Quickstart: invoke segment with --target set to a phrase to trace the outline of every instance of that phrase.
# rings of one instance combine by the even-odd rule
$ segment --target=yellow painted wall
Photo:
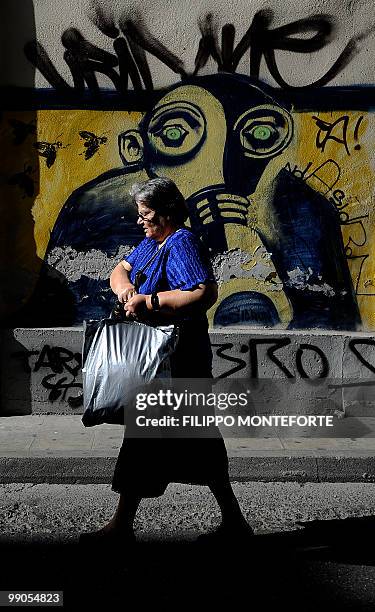
[[[5,259],[13,258],[16,265],[37,274],[40,263],[44,256],[55,221],[66,200],[74,190],[106,171],[123,166],[118,152],[117,137],[120,132],[138,127],[142,114],[137,112],[72,110],[42,110],[35,112],[4,112],[0,126],[0,144],[3,178],[2,184],[3,242],[16,221],[17,244],[10,255],[10,250],[3,247]],[[373,138],[375,118],[373,113],[347,111],[322,113],[293,113],[295,132],[293,142],[282,154],[271,161],[255,194],[250,194],[256,206],[268,198],[267,187],[272,177],[286,165],[292,170],[303,172],[310,163],[304,177],[310,186],[324,194],[328,198],[333,198],[342,215],[342,233],[350,270],[357,296],[364,329],[375,330],[375,258],[373,197],[374,191],[374,155]],[[229,280],[220,287],[220,300],[237,291],[259,291],[271,297],[284,325],[290,320],[290,307],[271,264],[262,258],[270,268],[270,279],[263,281],[245,278]],[[261,255],[259,239],[255,231],[257,219],[249,218],[249,227],[231,226],[226,230],[229,248],[241,247],[245,251]],[[90,159],[86,160],[84,142],[78,133],[83,130],[108,139]],[[14,145],[14,120],[28,124],[33,121],[36,127],[36,136],[27,135],[22,144]],[[32,144],[35,140],[40,143],[62,143],[61,147],[56,146],[56,159],[50,167]],[[337,122],[325,144],[323,150],[317,146],[317,118],[332,125]],[[28,180],[34,181],[34,196],[28,196],[16,175],[25,172]],[[141,174],[136,177],[129,175],[129,189],[133,181],[148,177]],[[355,129],[362,116],[357,135]],[[8,299],[6,308],[13,308]],[[320,139],[327,133],[320,131]],[[339,120],[347,115],[347,121]]]

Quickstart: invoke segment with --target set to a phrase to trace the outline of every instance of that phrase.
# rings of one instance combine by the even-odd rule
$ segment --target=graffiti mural
[[[47,396],[49,402],[66,402],[72,408],[76,408],[82,406],[83,401],[81,392],[83,387],[81,380],[81,374],[82,361],[81,354],[62,347],[47,345],[42,346],[41,350],[13,352],[10,356],[10,360],[15,360],[19,362],[24,372],[29,373],[33,375],[41,371],[39,383],[42,388],[49,392]],[[73,394],[70,393],[74,390]]]
[[[218,72],[236,73],[240,61],[245,55],[249,55],[249,76],[259,78],[261,62],[264,57],[269,73],[280,87],[293,87],[280,73],[275,51],[287,51],[306,54],[320,51],[331,42],[335,27],[335,20],[330,15],[313,15],[276,28],[272,28],[274,13],[268,8],[257,11],[249,21],[250,25],[235,46],[236,28],[231,22],[222,27],[220,39],[214,16],[210,13],[201,19],[199,24],[200,36],[193,74],[188,73],[182,60],[163,45],[143,23],[140,18],[130,18],[126,11],[121,15],[116,25],[113,14],[94,2],[92,20],[101,33],[113,41],[113,53],[104,50],[88,41],[77,28],[70,27],[63,32],[61,39],[64,49],[64,59],[71,73],[73,81],[72,86],[59,74],[44,47],[38,40],[29,41],[24,48],[28,59],[43,75],[53,88],[61,92],[82,91],[87,87],[90,92],[96,95],[100,94],[97,75],[104,74],[118,92],[123,94],[128,90],[129,80],[135,91],[153,90],[153,80],[148,60],[147,53],[154,57],[183,79],[198,75],[211,57],[216,64]],[[306,87],[320,87],[328,83],[347,66],[358,52],[358,43],[369,35],[375,27],[371,26],[358,35],[351,38],[325,74],[312,83],[307,83]]]
[[[224,378],[234,375],[239,376],[239,372],[250,368],[250,379],[267,378],[265,372],[268,365],[276,366],[278,375],[292,380],[298,377],[311,379],[326,378],[332,376],[332,365],[330,361],[333,351],[327,351],[326,347],[299,341],[292,337],[267,337],[255,336],[247,340],[246,344],[236,345],[232,342],[212,343],[215,357],[215,363],[218,370],[223,370],[217,378]],[[348,343],[350,357],[354,356],[355,361],[361,363],[367,372],[375,373],[375,368],[372,363],[375,349],[375,341],[367,338],[351,338]],[[313,372],[307,371],[303,363],[302,355],[309,354],[319,357],[309,363],[313,365]],[[374,380],[351,380],[348,386],[375,385]],[[261,346],[266,347],[265,354],[266,359],[260,360],[259,354]],[[285,363],[285,355],[289,356],[286,360],[294,366],[290,370]],[[345,382],[340,381],[337,387],[345,386]],[[363,347],[367,347],[367,354],[363,356]]]
[[[88,41],[75,27],[63,32],[64,59],[72,75],[72,86],[58,73],[42,44],[34,39],[25,45],[25,55],[56,91],[41,92],[17,111],[3,111],[0,127],[1,148],[5,153],[3,190],[7,200],[31,204],[36,255],[32,272],[39,277],[17,317],[18,325],[80,325],[84,319],[107,316],[114,302],[108,279],[111,270],[142,238],[129,192],[132,184],[158,175],[173,178],[186,199],[189,211],[188,225],[207,245],[219,286],[219,301],[209,312],[210,326],[223,327],[233,325],[291,329],[319,328],[341,330],[375,329],[375,263],[371,236],[374,225],[372,199],[374,190],[372,137],[374,118],[370,104],[352,104],[350,92],[332,95],[323,87],[355,57],[357,42],[369,34],[370,30],[350,40],[322,78],[305,85],[303,98],[281,77],[275,52],[279,50],[313,54],[329,43],[335,22],[328,16],[312,16],[275,29],[269,9],[256,12],[246,32],[235,45],[236,28],[231,24],[223,25],[220,42],[211,14],[202,19],[194,71],[189,74],[182,61],[161,43],[140,21],[123,16],[116,22],[100,8],[94,14],[94,23],[105,36],[113,40],[113,54]],[[166,89],[155,91],[147,53],[167,66],[181,79]],[[280,89],[272,88],[258,80],[262,57]],[[235,72],[243,55],[249,54],[249,75]],[[218,73],[199,76],[211,57],[217,65]],[[101,90],[97,76],[102,73],[112,82],[113,90]]]

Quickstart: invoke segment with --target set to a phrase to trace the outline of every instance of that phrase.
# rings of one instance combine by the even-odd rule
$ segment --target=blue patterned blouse
[[[159,243],[150,238],[146,238],[136,247],[132,253],[124,258],[132,267],[130,274],[130,280],[134,284],[136,272],[143,269],[146,278],[139,288],[139,293],[150,294],[154,291],[163,291],[176,289],[189,290],[194,288],[201,283],[214,280],[212,269],[209,259],[200,240],[196,238],[192,232],[185,228],[181,228],[169,237],[158,252]],[[150,264],[146,265],[155,253],[156,255]]]

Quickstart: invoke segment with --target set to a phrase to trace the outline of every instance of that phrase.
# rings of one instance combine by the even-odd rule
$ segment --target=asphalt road
[[[1,557],[0,590],[64,590],[64,609],[90,609],[95,605],[108,610],[141,610],[156,606],[176,610],[218,606],[233,610],[295,610],[301,612],[332,610],[375,611],[375,484],[234,483],[234,488],[246,517],[257,534],[249,542],[237,541],[226,547],[211,544],[199,545],[195,540],[198,534],[214,529],[219,522],[219,513],[213,497],[205,487],[170,485],[164,497],[142,501],[136,520],[137,546],[135,551],[123,549],[119,555],[101,550],[83,551],[76,541],[80,532],[99,528],[112,515],[118,496],[106,485],[53,485],[9,484],[0,486],[0,551]]]

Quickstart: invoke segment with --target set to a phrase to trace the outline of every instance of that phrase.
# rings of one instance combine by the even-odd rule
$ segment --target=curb
[[[297,456],[269,456],[233,457],[229,458],[229,472],[231,481],[244,482],[248,481],[317,483],[326,482],[375,482],[375,456]],[[116,457],[80,457],[49,456],[45,457],[0,457],[0,483],[5,484],[13,483],[82,484],[107,484],[111,483]]]

